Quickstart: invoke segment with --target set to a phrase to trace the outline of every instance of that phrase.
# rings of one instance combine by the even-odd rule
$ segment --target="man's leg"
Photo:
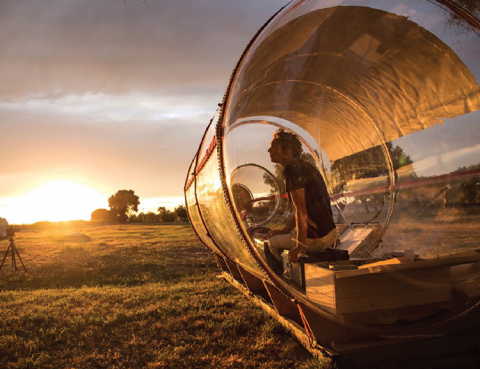
[[[306,252],[321,252],[334,245],[337,236],[336,229],[335,227],[332,231],[330,231],[327,235],[322,238],[314,239],[307,239],[306,245],[307,247]]]
[[[268,243],[270,251],[274,255],[277,260],[281,261],[281,254],[284,249],[288,249],[289,250],[294,247],[294,245],[291,241],[292,234],[288,233],[288,234],[277,235],[272,237],[268,239]]]

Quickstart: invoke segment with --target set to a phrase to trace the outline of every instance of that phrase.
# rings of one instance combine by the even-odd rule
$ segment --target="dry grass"
[[[329,364],[312,359],[284,333],[280,326],[260,309],[253,307],[245,297],[224,281],[216,278],[218,270],[209,251],[199,243],[189,225],[121,225],[99,226],[78,225],[36,230],[22,230],[16,238],[17,247],[27,268],[27,273],[12,271],[9,257],[0,274],[0,368],[194,368],[198,367],[249,368],[328,368]],[[68,236],[74,232],[80,232],[90,237],[90,241],[82,243],[73,242]],[[3,240],[0,250],[6,250],[8,243]]]

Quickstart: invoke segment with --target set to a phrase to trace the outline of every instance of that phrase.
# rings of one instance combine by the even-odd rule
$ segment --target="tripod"
[[[15,245],[13,237],[9,238],[10,243],[6,251],[2,262],[0,266],[0,272],[6,259],[9,253],[10,252],[11,252],[12,262],[12,267],[14,267],[16,272],[17,271],[18,271],[15,253],[17,255],[23,268],[26,273],[27,271]]]

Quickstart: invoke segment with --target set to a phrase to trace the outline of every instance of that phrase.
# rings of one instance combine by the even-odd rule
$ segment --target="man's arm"
[[[286,225],[280,230],[275,230],[271,232],[270,237],[277,235],[283,234],[287,234],[289,233],[295,228],[296,224],[296,219],[295,215],[291,217]]]
[[[290,193],[293,204],[295,208],[295,216],[297,232],[296,241],[296,246],[289,251],[289,257],[290,262],[294,263],[298,263],[298,254],[306,249],[306,244],[308,225],[308,215],[306,206],[305,193],[304,187],[299,189],[293,190]]]

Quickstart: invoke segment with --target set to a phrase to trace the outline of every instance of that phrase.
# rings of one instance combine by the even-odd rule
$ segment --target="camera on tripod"
[[[8,227],[8,222],[0,231],[2,231],[0,234],[0,240],[8,238],[9,240],[9,245],[5,253],[2,261],[0,265],[0,270],[1,270],[8,255],[11,255],[12,261],[12,266],[16,271],[18,270],[16,258],[17,256],[25,272],[28,272],[19,254],[17,249],[13,238],[16,233],[20,231],[20,228],[11,226]]]

